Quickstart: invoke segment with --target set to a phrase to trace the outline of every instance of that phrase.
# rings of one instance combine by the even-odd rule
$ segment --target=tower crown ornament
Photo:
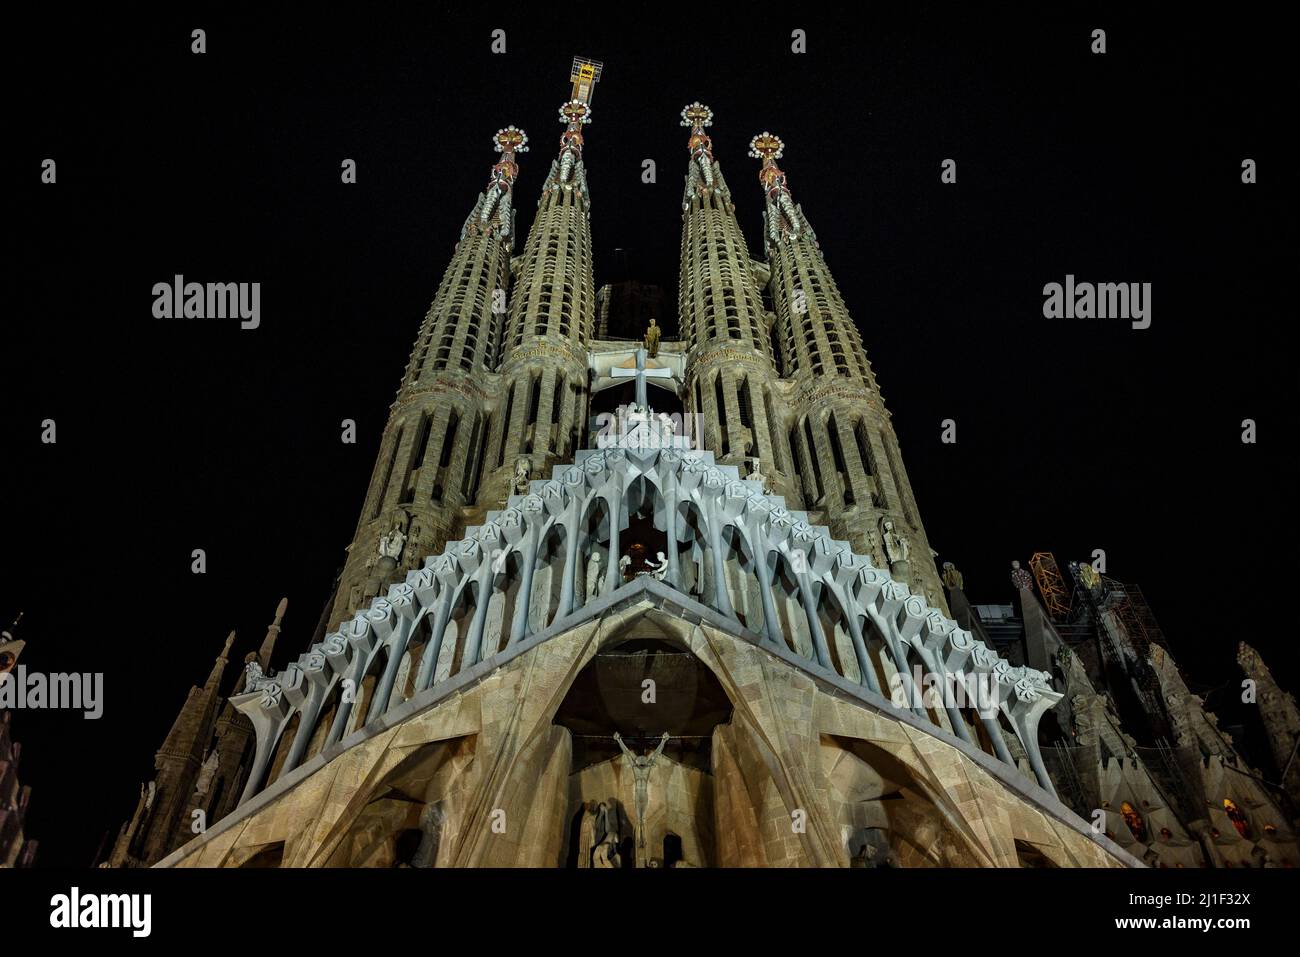
[[[572,127],[576,125],[587,124],[591,122],[591,106],[579,100],[575,99],[567,102],[559,108],[559,121]]]
[[[784,143],[779,137],[765,130],[750,140],[748,156],[764,160],[766,163],[783,157]]]
[[[696,101],[683,108],[681,112],[681,125],[693,128],[704,128],[712,125],[713,113],[710,107]]]
[[[528,137],[524,130],[511,125],[497,131],[493,136],[494,148],[496,152],[507,154],[528,152]]]

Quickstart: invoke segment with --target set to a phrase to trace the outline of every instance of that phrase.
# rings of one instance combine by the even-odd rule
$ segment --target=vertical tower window
[[[477,467],[481,457],[479,453],[480,430],[482,423],[480,417],[476,416],[465,452],[465,465],[462,477],[461,493],[463,498],[467,503],[470,499],[471,489],[474,483],[477,472]]]
[[[780,471],[784,468],[782,455],[779,446],[779,433],[776,418],[773,411],[770,391],[764,391],[764,406],[768,424],[773,466]]]
[[[374,504],[371,518],[377,518],[382,509],[396,461],[397,456],[403,435],[404,427],[398,429],[393,441],[390,451],[388,462],[385,468],[384,478]]]
[[[724,456],[729,454],[730,448],[729,432],[727,425],[727,416],[726,405],[724,397],[723,378],[720,372],[714,379],[717,420],[719,424],[721,449],[720,454]]]
[[[818,453],[814,437],[810,418],[804,418],[804,426],[808,455],[812,468],[815,494],[813,500],[814,504],[822,499],[824,492]]]
[[[530,377],[531,384],[526,417],[524,441],[521,450],[526,453],[532,453],[534,446],[534,436],[536,429],[540,399],[541,385],[541,376]]]
[[[505,413],[502,422],[502,434],[500,438],[497,460],[497,467],[503,466],[505,449],[510,427],[513,406],[514,392],[514,386],[513,382],[508,392],[507,403],[505,409]]]
[[[843,502],[846,507],[854,504],[855,499],[850,478],[847,472],[847,467],[839,434],[837,422],[833,413],[827,419],[827,427],[833,459],[842,491]]]

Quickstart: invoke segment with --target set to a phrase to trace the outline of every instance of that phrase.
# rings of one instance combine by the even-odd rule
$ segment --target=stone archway
[[[821,762],[828,786],[829,810],[842,838],[844,855],[851,867],[975,867],[988,865],[987,856],[963,833],[957,818],[939,802],[907,766],[887,750],[869,741],[824,734],[821,739]]]
[[[713,802],[712,747],[714,729],[730,720],[734,705],[714,674],[688,649],[680,634],[681,623],[658,611],[635,616],[610,637],[576,675],[554,716],[553,723],[567,729],[572,740],[566,844],[568,864],[578,867],[603,866],[610,858],[597,852],[602,833],[618,850],[618,866],[664,866],[664,847],[672,849],[671,866],[713,866],[716,862]],[[644,848],[638,849],[627,841],[638,834],[636,773],[613,735],[618,732],[628,750],[640,757],[655,752],[665,732],[670,736],[647,775],[648,789],[643,827]]]
[[[350,818],[326,859],[325,867],[423,867],[448,866],[453,843],[447,831],[461,820],[460,807],[477,740],[473,735],[421,745],[394,767],[372,789],[358,812]]]

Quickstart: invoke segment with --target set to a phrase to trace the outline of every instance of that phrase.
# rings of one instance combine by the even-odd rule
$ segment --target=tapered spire
[[[205,685],[205,696],[213,694],[219,687],[225,668],[228,663],[230,650],[236,637],[236,633],[233,629],[227,637],[222,650],[215,662]]]
[[[683,199],[683,210],[688,209],[692,199],[697,196],[705,197],[717,190],[726,203],[730,205],[730,196],[713,155],[711,138],[703,131],[712,124],[713,112],[709,107],[696,100],[681,110],[681,125],[692,129],[687,144],[690,160]]]
[[[281,629],[281,623],[287,607],[287,597],[283,597],[279,602],[276,609],[273,621],[269,626],[258,654],[258,660],[264,670],[268,668],[277,637]]]
[[[766,207],[764,214],[768,246],[785,240],[798,239],[807,223],[792,199],[785,175],[775,161],[783,156],[784,143],[778,136],[765,131],[752,138],[748,155],[763,161],[758,177],[765,191]]]
[[[480,196],[462,231],[462,238],[472,233],[490,235],[500,240],[513,242],[514,228],[514,216],[512,200],[513,186],[519,170],[515,156],[528,151],[528,137],[523,130],[512,125],[498,130],[493,137],[494,149],[503,156],[492,168],[488,185]]]
[[[562,104],[559,110],[559,120],[566,128],[560,139],[560,146],[557,162],[545,187],[548,192],[575,188],[585,199],[589,200],[582,160],[583,139],[582,126],[592,123],[591,108],[585,103],[575,99]]]

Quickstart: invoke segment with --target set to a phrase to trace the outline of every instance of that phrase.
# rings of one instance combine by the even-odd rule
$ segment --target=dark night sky
[[[619,247],[633,276],[676,293],[686,136],[677,112],[697,97],[716,111],[712,137],[756,256],[762,200],[747,140],[765,128],[786,139],[784,167],[860,327],[893,417],[931,543],[964,571],[974,601],[1009,602],[1008,561],[1047,547],[1063,562],[1105,548],[1111,576],[1142,585],[1195,689],[1236,682],[1235,642],[1248,637],[1293,691],[1300,691],[1292,634],[1265,605],[1277,595],[1284,521],[1281,393],[1293,307],[1295,177],[1281,138],[1293,109],[1287,35],[1258,18],[1141,25],[1108,13],[1034,22],[933,14],[912,25],[811,15],[803,5],[776,18],[711,6],[622,26],[587,5],[562,24],[501,12],[468,17],[425,8],[406,19],[301,12],[282,22],[212,13],[103,21],[54,17],[11,31],[7,174],[13,200],[11,308],[0,333],[4,491],[0,625],[23,608],[29,670],[105,672],[105,716],[20,711],[13,719],[34,801],[27,823],[45,865],[88,865],[102,834],[125,820],[189,685],[203,681],[228,629],[238,628],[237,657],[256,647],[281,595],[291,600],[276,665],[304,651],[355,523],[389,404],[462,222],[493,163],[490,134],[513,122],[533,138],[516,190],[522,236],[562,128],[556,118],[574,53],[605,61],[586,148],[597,284],[617,278]],[[261,281],[263,325],[153,320],[151,286],[178,273],[197,281]],[[1153,282],[1153,326],[1042,317],[1042,286],[1069,273],[1087,281]],[[1092,27],[1108,28],[1108,54],[1088,52]],[[1239,442],[1244,417],[1259,420],[1260,445]],[[1259,185],[1240,184],[1242,158],[1259,161]],[[39,184],[39,162],[57,159],[58,185]],[[192,27],[208,30],[208,54],[189,53]],[[342,158],[357,159],[359,184],[339,183]],[[58,445],[39,443],[41,419],[57,419]],[[359,422],[358,445],[338,441],[342,418]],[[958,160],[958,185],[940,185],[943,158]],[[808,54],[789,52],[792,28],[808,30]],[[207,549],[209,574],[190,574],[193,548]],[[494,27],[508,30],[508,54],[489,53]],[[943,418],[958,421],[957,445],[939,443]],[[643,159],[657,161],[658,184],[641,183]]]

